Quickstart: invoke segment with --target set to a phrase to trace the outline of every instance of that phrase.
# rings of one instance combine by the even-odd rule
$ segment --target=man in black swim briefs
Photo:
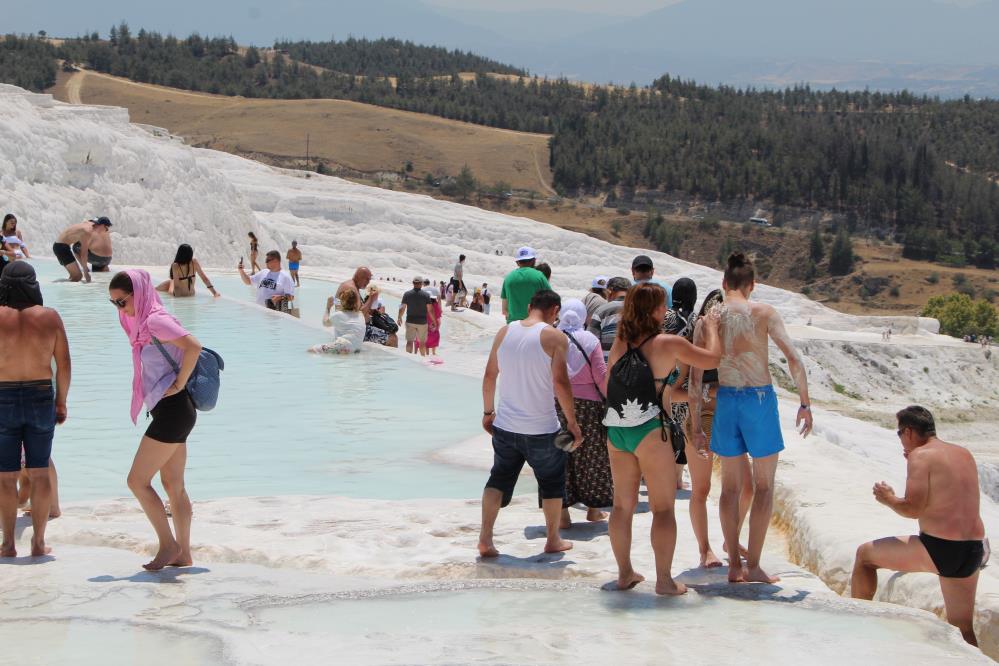
[[[112,224],[106,216],[86,220],[64,229],[52,247],[53,253],[59,262],[67,271],[71,281],[90,281],[90,270],[87,265],[88,261],[93,267],[93,272],[108,271],[112,254],[111,247],[110,228]]]
[[[973,629],[975,596],[979,573],[984,559],[984,526],[980,516],[980,498],[977,465],[971,453],[965,448],[942,441],[936,435],[934,419],[930,412],[922,407],[910,406],[897,413],[898,433],[908,463],[905,496],[899,498],[885,481],[875,484],[873,491],[876,500],[904,517],[917,519],[921,530],[918,535],[881,538],[861,545],[857,551],[851,582],[851,593],[854,598],[872,600],[878,585],[877,570],[881,568],[904,572],[925,572],[938,574],[948,622],[958,628],[967,642],[977,647],[977,640]]]

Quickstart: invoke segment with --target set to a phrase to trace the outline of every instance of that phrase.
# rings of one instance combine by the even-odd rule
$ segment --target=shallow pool
[[[497,584],[461,590],[426,590],[355,597],[347,596],[320,602],[277,606],[251,611],[258,625],[280,628],[306,643],[319,636],[333,644],[348,645],[358,661],[370,663],[406,663],[413,660],[432,663],[630,663],[720,664],[736,662],[758,664],[841,663],[853,660],[865,663],[939,663],[944,651],[931,655],[926,652],[926,640],[939,632],[931,621],[918,623],[859,610],[857,614],[833,608],[828,599],[815,601],[790,589],[770,600],[751,589],[746,600],[696,590],[679,598],[658,597],[650,592],[616,593],[590,588],[557,589],[513,583],[506,589]]]
[[[194,299],[164,299],[167,306],[203,344],[220,352],[226,361],[220,404],[215,411],[202,414],[189,442],[188,483],[193,498],[296,494],[329,494],[388,499],[416,497],[473,497],[479,495],[486,475],[428,461],[429,453],[477,434],[480,408],[478,381],[427,369],[372,348],[347,358],[306,354],[307,347],[326,340],[330,333],[305,326],[255,306],[202,295]],[[99,275],[91,285],[57,282],[59,268],[50,262],[36,262],[46,301],[64,317],[73,356],[73,382],[69,399],[70,420],[58,430],[53,455],[59,470],[62,499],[84,500],[128,495],[125,478],[146,422],[144,413],[136,427],[128,419],[131,379],[131,352],[105,288],[111,274]],[[231,297],[248,296],[248,290]]]
[[[911,663],[983,663],[987,660],[959,643],[955,633],[928,614],[885,612],[887,607],[841,601],[828,595],[764,586],[705,586],[679,598],[658,597],[648,590],[625,593],[603,592],[592,585],[502,581],[427,583],[389,587],[357,579],[323,579],[305,574],[293,579],[285,572],[237,565],[221,571],[203,568],[117,578],[109,576],[69,579],[57,588],[51,583],[36,590],[36,599],[14,597],[11,607],[0,610],[0,622],[18,622],[18,642],[45,645],[45,663],[74,663],[69,656],[100,651],[103,664],[166,663],[155,659],[168,654],[174,663],[283,664],[292,653],[297,664],[366,663],[389,664],[439,663],[534,664],[621,663],[658,664],[756,664]],[[310,583],[320,589],[338,587],[339,591],[306,593]],[[151,659],[134,659],[146,649]]]

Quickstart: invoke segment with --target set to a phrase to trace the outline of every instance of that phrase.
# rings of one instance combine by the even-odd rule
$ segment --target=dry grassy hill
[[[61,73],[52,93],[61,101],[127,107],[132,121],[163,127],[195,144],[259,158],[274,158],[276,162],[305,161],[306,138],[309,134],[309,157],[370,175],[380,172],[399,172],[407,161],[412,162],[414,177],[427,173],[456,175],[466,163],[483,183],[506,182],[515,189],[550,194],[552,177],[549,167],[548,136],[484,127],[430,116],[340,100],[266,100],[203,94],[138,83],[86,70],[69,74]]]

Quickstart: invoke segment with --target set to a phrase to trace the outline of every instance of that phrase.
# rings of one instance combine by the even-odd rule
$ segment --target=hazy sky
[[[635,16],[676,3],[683,0],[425,0],[426,3],[433,6],[502,11],[515,11],[543,9],[561,9],[617,15]],[[973,5],[984,0],[935,0],[942,4]],[[747,2],[761,0],[746,0]]]
[[[681,0],[501,0],[426,0],[428,4],[441,7],[453,7],[467,9],[481,9],[503,11],[515,11],[545,9],[561,9],[617,15],[637,15],[670,5]]]

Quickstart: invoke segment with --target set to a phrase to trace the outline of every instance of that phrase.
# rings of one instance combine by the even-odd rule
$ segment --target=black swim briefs
[[[72,251],[71,247],[65,243],[55,242],[52,247],[53,253],[61,265],[64,266],[71,264],[76,263],[76,258]]]
[[[981,540],[959,541],[943,539],[920,532],[919,537],[935,565],[941,577],[950,578],[966,578],[974,574],[981,566],[984,556],[984,545]]]

